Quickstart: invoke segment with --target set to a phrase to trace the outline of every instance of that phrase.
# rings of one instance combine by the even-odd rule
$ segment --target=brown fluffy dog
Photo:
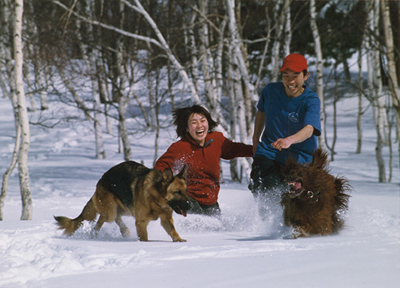
[[[293,159],[289,159],[283,167],[282,172],[286,182],[290,186],[289,191],[283,193],[281,203],[283,210],[284,223],[288,226],[293,226],[294,230],[293,235],[294,238],[316,235],[328,235],[338,232],[342,227],[344,222],[340,214],[347,210],[349,197],[345,192],[352,189],[345,178],[335,177],[329,173],[328,164],[328,154],[321,149],[317,149],[313,154],[313,159],[312,163],[304,165],[298,164]]]
[[[131,161],[127,161],[113,167],[104,174],[97,184],[95,193],[88,202],[79,216],[75,219],[59,216],[55,218],[60,229],[64,229],[64,234],[71,235],[81,226],[84,220],[93,221],[97,218],[97,214],[101,214],[94,228],[94,232],[97,233],[105,222],[116,222],[123,236],[128,237],[131,233],[122,220],[121,216],[128,215],[134,216],[137,233],[140,241],[148,241],[147,225],[151,220],[155,220],[161,217],[161,224],[174,241],[186,241],[180,237],[175,229],[172,216],[173,211],[184,216],[190,207],[189,199],[187,194],[186,177],[186,167],[183,168],[177,176],[174,176],[171,170],[167,169],[162,173],[155,169],[150,169],[138,163]]]

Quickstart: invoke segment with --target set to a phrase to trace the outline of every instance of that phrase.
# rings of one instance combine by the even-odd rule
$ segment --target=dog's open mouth
[[[187,216],[187,210],[191,208],[190,203],[189,201],[183,201],[171,200],[173,201],[169,201],[168,204],[176,213],[181,215],[185,217]]]
[[[299,197],[304,191],[303,187],[302,186],[302,181],[301,179],[297,179],[297,180],[290,182],[286,183],[288,184],[290,189],[289,192],[289,196],[292,198]]]
[[[175,212],[184,216],[185,218],[187,215],[187,211],[184,210],[179,207],[176,207],[176,209],[174,209]]]

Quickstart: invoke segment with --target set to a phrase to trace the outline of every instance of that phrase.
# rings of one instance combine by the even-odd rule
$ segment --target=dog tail
[[[63,230],[64,230],[63,234],[66,235],[70,236],[81,226],[83,221],[87,220],[88,221],[93,221],[96,219],[97,213],[93,202],[91,198],[85,206],[82,211],[80,215],[74,219],[66,218],[68,217],[58,216],[54,216],[54,219],[57,221],[58,229]]]

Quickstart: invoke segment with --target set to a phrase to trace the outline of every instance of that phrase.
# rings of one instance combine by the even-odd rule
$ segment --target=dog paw
[[[179,238],[180,239],[173,239],[173,242],[187,242],[187,240]]]

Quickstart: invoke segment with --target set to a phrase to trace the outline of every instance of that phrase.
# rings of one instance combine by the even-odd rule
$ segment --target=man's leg
[[[262,156],[254,158],[251,175],[251,181],[249,188],[253,194],[258,207],[259,213],[263,220],[267,220],[268,216],[275,213],[280,204],[281,195],[283,190],[285,189],[287,185],[284,181],[283,177],[280,172],[281,164],[266,157]]]
[[[190,214],[196,214],[210,216],[219,218],[221,215],[221,211],[218,203],[211,205],[203,205],[198,202],[198,201],[191,197],[189,197],[192,206],[190,210],[187,212]]]

